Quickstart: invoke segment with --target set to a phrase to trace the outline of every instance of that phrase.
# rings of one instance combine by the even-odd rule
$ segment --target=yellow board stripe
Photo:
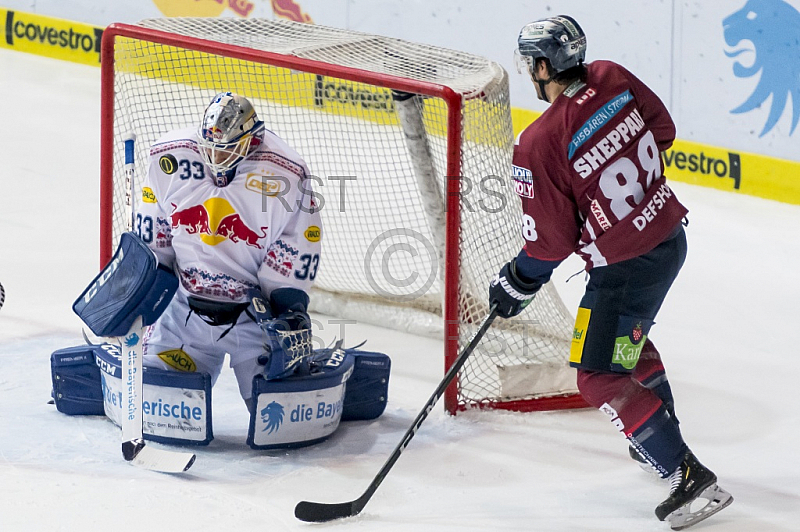
[[[733,151],[724,148],[676,139],[674,146],[664,154],[667,177],[672,180],[794,204],[800,205],[800,162],[776,158],[753,153]],[[13,10],[0,9],[0,17],[5,31],[0,41],[0,47],[88,65],[99,66],[99,51],[103,28],[87,24]],[[327,93],[341,95],[327,100],[325,111],[332,114],[351,115],[363,112],[362,105],[372,107],[369,119],[386,124],[395,123],[396,118],[386,91],[355,83],[323,82],[321,89]],[[513,107],[511,113],[515,136],[542,113]],[[443,112],[437,109],[438,113],[426,113],[427,126],[437,135],[443,135]],[[278,88],[259,87],[255,96],[284,101],[289,97]],[[313,107],[314,89],[307,91],[305,106]],[[318,82],[313,75],[301,74],[307,78],[307,86],[314,87]],[[482,141],[483,132],[473,133],[473,141]],[[213,86],[213,80],[202,80],[200,86]],[[167,80],[171,75],[167,68],[160,75]],[[479,106],[476,112],[489,112]]]
[[[83,64],[99,66],[100,60],[100,46],[103,29],[92,25],[6,9],[0,9],[0,16],[5,30],[0,41],[0,47]]]
[[[793,204],[800,205],[800,162],[785,160],[752,153],[729,150],[688,141],[676,140],[672,148],[664,153],[666,172],[669,179]]]

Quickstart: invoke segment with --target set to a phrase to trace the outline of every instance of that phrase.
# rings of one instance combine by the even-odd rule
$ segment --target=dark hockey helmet
[[[555,74],[584,63],[587,43],[585,34],[582,29],[573,18],[565,15],[560,15],[539,20],[525,25],[521,30],[518,38],[517,67],[521,72],[524,67],[528,72],[539,57],[548,59]]]
[[[251,145],[255,146],[260,142],[264,127],[264,122],[260,121],[251,103],[244,97],[228,92],[216,94],[206,109],[198,132],[200,153],[207,165],[220,177],[236,167],[250,152]]]

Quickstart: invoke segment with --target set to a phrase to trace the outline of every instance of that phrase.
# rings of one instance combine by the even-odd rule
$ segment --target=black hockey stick
[[[463,366],[470,355],[482,338],[497,315],[496,305],[492,307],[465,349],[460,353],[412,424],[364,493],[356,500],[343,503],[321,503],[305,501],[299,502],[295,508],[295,515],[299,520],[309,522],[325,522],[340,518],[355,516],[361,512],[416,433],[419,428],[441,396]]]

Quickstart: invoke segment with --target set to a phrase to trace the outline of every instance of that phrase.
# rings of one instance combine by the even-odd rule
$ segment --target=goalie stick
[[[143,382],[142,339],[144,331],[142,317],[138,316],[121,342],[123,391],[122,420],[122,453],[125,460],[144,469],[168,473],[180,473],[189,469],[195,461],[196,454],[172,451],[146,446],[143,436]],[[135,167],[134,153],[135,135],[131,133],[124,138],[125,156],[126,198],[128,211],[128,230],[133,228],[133,202]]]
[[[359,498],[349,502],[341,503],[321,503],[305,501],[299,502],[295,508],[295,515],[298,520],[309,522],[326,522],[336,519],[355,516],[361,512],[416,433],[438,400],[463,366],[488,329],[497,314],[497,308],[495,304],[482,322],[467,346],[458,356],[401,440],[365,491]]]

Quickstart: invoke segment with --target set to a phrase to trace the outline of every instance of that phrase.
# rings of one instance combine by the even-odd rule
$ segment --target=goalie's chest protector
[[[235,175],[226,186],[217,186],[197,152],[196,143],[184,139],[156,144],[151,152],[151,174],[154,190],[147,190],[151,195],[143,195],[142,212],[152,215],[157,226],[155,247],[170,247],[174,249],[182,285],[195,295],[240,300],[245,289],[258,286],[258,273],[270,247],[285,231],[290,230],[299,208],[295,204],[302,195],[299,183],[305,175],[304,166],[263,147],[238,165]],[[172,160],[175,164],[162,165],[158,162],[164,158]]]
[[[283,212],[257,190],[255,184],[261,185],[262,177],[245,173],[236,176],[227,187],[218,187],[209,179],[191,183],[183,183],[177,180],[171,181],[167,209],[172,239],[171,244],[175,251],[183,277],[193,270],[223,273],[239,280],[255,284],[258,269],[264,258],[267,249],[285,225]],[[248,188],[248,181],[254,186]]]

